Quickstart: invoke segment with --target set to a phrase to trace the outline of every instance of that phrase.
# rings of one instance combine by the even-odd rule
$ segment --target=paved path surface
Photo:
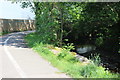
[[[33,32],[31,31],[26,31],[24,32],[20,32],[14,33],[0,37],[0,56],[1,54],[2,56],[2,62],[0,62],[0,67],[2,64],[2,77],[5,78],[70,78],[65,74],[61,73],[59,70],[52,66],[51,65],[48,61],[44,60],[42,57],[26,46],[26,44],[23,39],[23,37],[27,34]],[[1,56],[0,57],[1,60]],[[1,72],[1,68],[0,70]]]

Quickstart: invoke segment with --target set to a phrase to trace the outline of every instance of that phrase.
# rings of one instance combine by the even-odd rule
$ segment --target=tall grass
[[[50,62],[51,62],[51,64],[61,70],[61,72],[63,72],[69,75],[74,78],[118,78],[119,76],[119,74],[117,74],[111,73],[101,66],[98,65],[99,61],[100,61],[98,56],[94,57],[93,60],[93,64],[92,62],[86,65],[82,65],[84,64],[80,62],[71,54],[69,54],[69,50],[65,50],[65,49],[60,52],[57,56],[52,53],[50,49],[46,47],[48,44],[43,43],[40,38],[41,37],[35,34],[36,33],[32,33],[28,35],[25,38],[25,39],[28,43],[28,45],[32,48],[47,60]]]

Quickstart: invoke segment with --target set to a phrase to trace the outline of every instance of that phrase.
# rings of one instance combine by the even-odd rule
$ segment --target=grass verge
[[[35,50],[37,52],[44,58],[50,62],[51,62],[52,65],[56,67],[63,72],[69,75],[73,78],[118,78],[119,76],[119,74],[117,74],[111,73],[101,66],[97,66],[99,65],[92,63],[88,63],[90,64],[85,65],[77,60],[76,59],[72,54],[69,54],[69,51],[64,49],[64,50],[61,51],[58,55],[54,55],[52,51],[51,52],[50,48],[46,47],[48,46],[48,44],[42,43],[41,38],[40,40],[40,36],[36,35],[38,34],[32,33],[28,35],[25,38],[25,39],[27,42],[29,47],[33,48],[33,50]]]
[[[0,32],[0,36],[10,33],[11,32]]]

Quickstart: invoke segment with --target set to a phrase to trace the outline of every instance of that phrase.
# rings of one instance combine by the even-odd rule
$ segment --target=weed
[[[74,44],[72,43],[67,43],[67,45],[65,45],[62,47],[68,50],[68,51],[76,49],[74,48]]]
[[[10,33],[11,32],[3,31],[5,32],[0,32],[0,36]]]
[[[47,60],[51,62],[52,65],[56,67],[63,72],[67,73],[69,75],[74,78],[118,78],[120,76],[119,74],[115,74],[111,73],[110,72],[105,70],[105,68],[103,68],[103,67],[98,64],[100,64],[100,60],[99,55],[94,55],[92,59],[92,63],[85,65],[81,65],[80,61],[79,63],[78,60],[71,54],[70,54],[69,50],[73,48],[73,47],[70,46],[69,48],[63,49],[62,50],[59,54],[58,56],[54,55],[51,51],[51,49],[50,51],[51,46],[48,46],[48,44],[45,44],[45,43],[41,41],[40,36],[36,35],[38,34],[33,33],[28,35],[25,38],[25,40],[29,43],[27,44],[31,47],[42,56]],[[53,46],[51,47],[53,48]],[[49,47],[46,47],[47,46]]]
[[[100,55],[98,54],[91,54],[91,58],[90,58],[92,62],[93,63],[98,66],[102,63],[101,62]]]

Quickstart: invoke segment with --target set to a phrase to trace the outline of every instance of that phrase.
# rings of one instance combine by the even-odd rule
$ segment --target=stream
[[[75,45],[75,52],[78,54],[88,58],[92,57],[91,54],[93,55],[94,54],[99,54],[100,56],[102,66],[106,68],[106,70],[108,70],[114,73],[120,73],[120,62],[119,57],[120,59],[120,54],[118,53],[113,53],[105,51],[100,50],[98,49],[93,45],[88,44],[86,45]]]

